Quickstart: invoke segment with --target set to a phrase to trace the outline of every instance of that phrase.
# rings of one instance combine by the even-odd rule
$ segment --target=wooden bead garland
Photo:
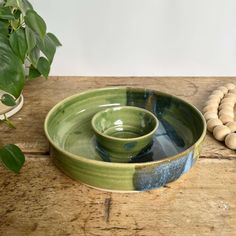
[[[221,86],[214,90],[208,98],[208,100],[205,104],[205,106],[203,109],[204,117],[207,123],[207,127],[208,131],[212,132],[214,137],[219,141],[224,141],[226,146],[232,150],[236,150],[236,123],[234,109],[236,102],[236,85],[232,83],[229,83],[224,86]]]

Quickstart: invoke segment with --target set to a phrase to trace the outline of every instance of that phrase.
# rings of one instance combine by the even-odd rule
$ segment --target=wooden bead
[[[223,125],[218,125],[220,126],[216,126],[213,130],[213,135],[215,138],[216,139],[219,141],[223,141],[228,134],[232,132],[230,130],[227,126]]]
[[[224,103],[219,105],[219,110],[224,109],[229,109],[233,110],[234,108],[234,104],[232,103]]]
[[[213,100],[208,100],[205,104],[205,106],[211,105],[215,106],[219,106],[220,102],[221,101]]]
[[[236,84],[230,83],[226,84],[225,87],[229,90],[235,89],[236,86],[234,85]]]
[[[236,101],[236,94],[231,93],[227,93],[224,97],[225,98],[230,98],[234,101]]]
[[[236,132],[236,123],[234,120],[233,122],[229,122],[226,124],[227,128],[228,126],[231,131],[232,132]]]
[[[220,106],[224,104],[225,106],[229,106],[234,107],[235,104],[232,100],[231,102],[227,101],[222,101],[220,104]]]
[[[221,109],[218,114],[219,114],[220,117],[225,115],[232,116],[230,117],[234,118],[234,114],[233,110],[227,109]]]
[[[224,93],[220,90],[217,90],[213,91],[211,95],[216,95],[222,99],[224,97]]]
[[[236,92],[235,94],[236,90],[236,89],[232,90],[229,90],[227,94],[224,96],[231,95],[236,96]],[[235,91],[235,92],[234,93],[234,91]]]
[[[225,124],[229,122],[232,122],[234,119],[234,117],[226,114],[222,114],[224,115],[219,116],[219,119],[223,122],[221,123]]]
[[[225,97],[221,100],[221,104],[226,103],[234,103],[234,99],[232,98],[225,98]]]
[[[212,132],[215,139],[221,141],[225,140],[226,146],[231,149],[236,150],[236,121],[234,121],[235,114],[236,100],[236,85],[232,83],[229,83],[224,86],[219,87],[214,91],[212,93],[209,97],[203,109],[204,117],[207,122],[207,129]]]
[[[229,148],[233,150],[236,150],[236,133],[231,133],[227,135],[225,139],[225,145]]]
[[[218,111],[218,106],[212,105],[207,105],[209,106],[205,106],[203,109],[204,114],[206,112],[208,112],[217,113]]]
[[[206,112],[205,114],[204,112],[204,117],[206,121],[211,120],[209,119],[214,119],[218,118],[218,115],[215,113],[210,112]]]
[[[225,86],[221,86],[217,88],[217,90],[221,90],[225,95],[228,91],[228,87],[227,89]]]
[[[207,127],[208,131],[212,132],[215,127],[223,124],[222,121],[217,118],[213,118],[215,119],[211,119],[207,121]]]
[[[221,99],[219,96],[215,95],[210,95],[208,98],[208,100],[217,101],[218,103],[222,100]]]
[[[219,111],[221,111],[224,112],[222,111],[234,113],[234,108],[231,106],[221,106],[223,107],[219,108]]]
[[[231,94],[236,94],[236,89],[233,89],[231,90],[230,91]]]
[[[213,102],[209,102],[211,103],[207,103],[206,102],[205,107],[213,107],[217,109],[218,109],[219,105],[219,103]]]

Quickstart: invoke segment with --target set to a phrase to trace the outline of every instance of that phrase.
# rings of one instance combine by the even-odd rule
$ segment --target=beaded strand
[[[215,139],[219,141],[224,141],[226,146],[232,150],[236,150],[236,124],[234,112],[236,101],[236,85],[232,83],[229,83],[224,86],[221,86],[214,90],[208,98],[208,100],[205,104],[203,111],[205,119],[207,123],[207,127],[208,131],[212,132]]]

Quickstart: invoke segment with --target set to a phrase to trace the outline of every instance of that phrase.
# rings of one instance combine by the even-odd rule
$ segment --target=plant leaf
[[[62,46],[62,45],[58,39],[54,34],[49,32],[48,34],[47,32],[48,37],[53,41],[55,46],[58,47],[58,46]]]
[[[13,97],[9,94],[3,94],[1,98],[1,102],[6,105],[9,106],[15,106],[16,104],[14,97]]]
[[[28,79],[31,80],[40,76],[41,74],[38,70],[31,65],[29,70],[29,74]]]
[[[15,10],[13,14],[14,14],[15,19],[19,19],[22,13],[21,12],[18,8],[17,10]]]
[[[47,58],[50,64],[51,64],[54,57],[56,51],[56,47],[54,43],[48,35],[46,34],[44,38],[45,39],[41,39],[38,37],[37,43],[38,41],[38,46],[40,49],[44,54]]]
[[[37,65],[40,55],[40,51],[38,47],[37,46],[33,48],[30,53],[29,56],[30,59],[32,64],[33,64],[34,67],[37,67]]]
[[[8,127],[13,129],[14,128],[15,129],[16,128],[14,124],[6,117],[6,114],[3,114],[4,118],[5,119],[0,120],[0,124],[3,123],[7,125]]]
[[[1,148],[0,151],[0,158],[6,167],[10,170],[18,174],[23,165],[25,161],[25,159],[24,155],[20,149],[16,145],[12,144],[8,144]]]
[[[40,38],[42,38],[43,39],[46,33],[46,24],[42,18],[42,17],[37,14],[34,10],[28,10],[26,13],[25,17],[24,17],[26,25],[30,27],[33,31],[39,34]]]
[[[9,128],[14,129],[16,128],[12,122],[7,118],[6,117],[5,115],[5,119],[1,120],[0,119],[0,123],[2,123],[6,124]]]
[[[0,19],[13,20],[15,19],[14,16],[11,11],[10,7],[1,7],[0,10]]]
[[[20,28],[21,29],[19,29],[11,34],[9,39],[10,43],[11,46],[16,55],[21,58],[22,62],[23,63],[24,63],[27,50],[27,43],[25,34],[24,30]]]
[[[14,31],[19,27],[20,21],[21,20],[11,20],[11,26]]]
[[[17,6],[17,1],[15,0],[7,0],[4,6],[7,7],[17,7],[18,5]]]
[[[42,57],[40,57],[38,61],[37,68],[40,73],[46,78],[47,78],[50,70],[50,64],[46,58]]]
[[[14,53],[11,48],[9,44],[8,38],[0,34],[0,85],[0,89],[6,92],[12,94],[17,99],[20,95],[24,85],[24,73],[23,66],[21,61]]]
[[[21,0],[20,7],[25,14],[28,10],[33,10],[33,6],[31,4],[28,0]]]
[[[0,34],[2,34],[6,36],[8,35],[9,31],[8,30],[9,24],[5,22],[0,21]]]
[[[7,1],[6,5],[11,6],[17,8],[19,8],[21,12],[25,15],[25,14],[27,11],[28,10],[33,10],[33,8],[30,2],[26,0],[7,0]]]
[[[28,50],[28,52],[29,54],[34,47],[35,47],[36,43],[36,37],[34,32],[27,26],[26,25],[25,30],[26,38]]]

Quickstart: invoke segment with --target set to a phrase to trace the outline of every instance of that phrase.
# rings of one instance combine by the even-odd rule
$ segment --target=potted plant
[[[19,103],[19,99],[25,84],[28,80],[32,80],[40,76],[47,78],[50,71],[50,67],[54,57],[57,47],[62,45],[53,33],[47,33],[46,23],[38,14],[28,0],[0,0],[0,93],[0,103],[5,107],[4,114],[1,114],[0,121],[11,127],[15,126],[9,121],[7,113],[10,109],[10,107],[15,108]],[[7,144],[7,145],[0,147],[0,159],[5,166],[11,170],[18,173],[22,166],[25,160],[24,155],[20,149],[15,144]]]

